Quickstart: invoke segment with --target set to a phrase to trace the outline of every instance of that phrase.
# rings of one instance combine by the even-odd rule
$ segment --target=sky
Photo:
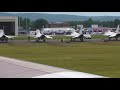
[[[40,13],[53,14],[65,14],[72,15],[85,16],[120,16],[120,12],[33,12],[36,13]],[[19,13],[19,12],[12,12],[15,13]],[[33,13],[31,12],[26,12],[27,13]],[[21,13],[23,12],[20,12],[20,14]],[[25,13],[25,12],[24,12],[24,13]]]
[[[56,14],[65,14],[74,15],[87,16],[120,16],[120,12],[40,12],[43,13]]]

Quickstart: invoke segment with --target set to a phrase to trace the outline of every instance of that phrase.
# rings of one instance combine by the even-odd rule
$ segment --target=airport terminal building
[[[0,16],[0,29],[3,29],[6,35],[18,35],[18,17],[6,16]]]

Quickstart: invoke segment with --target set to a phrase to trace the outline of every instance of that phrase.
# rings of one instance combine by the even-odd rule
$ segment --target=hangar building
[[[6,35],[18,35],[18,17],[6,16],[0,16],[0,29],[3,29]]]

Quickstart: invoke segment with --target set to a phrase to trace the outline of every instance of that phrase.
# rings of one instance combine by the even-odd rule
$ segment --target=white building
[[[56,34],[60,33],[58,34],[63,34],[70,33],[76,30],[73,28],[66,27],[63,27],[59,28],[43,28],[42,32],[43,30],[43,33],[50,34],[54,33]]]
[[[98,25],[94,24],[95,25],[91,25],[92,28],[98,28]]]
[[[0,16],[0,29],[3,29],[6,35],[18,35],[18,17],[6,16]]]

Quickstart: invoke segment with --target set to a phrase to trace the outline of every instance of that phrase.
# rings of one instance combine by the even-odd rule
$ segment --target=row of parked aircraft
[[[82,31],[84,31],[83,26],[84,25],[82,25],[80,30],[78,34],[76,31],[75,31],[70,34],[72,35],[63,35],[65,36],[72,37],[71,40],[72,41],[76,39],[77,38],[79,38],[82,42],[84,38],[89,39],[91,39],[91,35],[89,33],[83,34]],[[36,31],[36,35],[32,37],[36,38],[36,42],[38,42],[42,39],[45,43],[45,38],[53,39],[53,37],[51,37],[56,35],[46,35],[38,29]]]
[[[91,35],[88,33],[84,34],[83,31],[84,31],[83,26],[84,25],[82,25],[78,33],[75,31],[70,34],[72,35],[63,35],[66,36],[71,37],[71,41],[72,41],[78,38],[81,40],[79,41],[83,41],[83,39],[91,39]],[[34,37],[36,40],[36,42],[40,42],[38,41],[43,40],[43,42],[45,42],[45,38],[53,39],[53,37],[51,37],[56,35],[46,35],[41,31],[38,29],[36,30],[36,34],[33,36],[28,35],[31,37]],[[118,25],[116,30],[117,31],[113,32],[109,30],[102,35],[108,36],[109,40],[114,37],[116,40],[117,40],[120,35],[119,30],[119,25]],[[15,39],[13,38],[17,36],[11,36],[5,35],[4,30],[0,30],[0,41],[5,42],[3,41],[8,42],[8,39]]]

